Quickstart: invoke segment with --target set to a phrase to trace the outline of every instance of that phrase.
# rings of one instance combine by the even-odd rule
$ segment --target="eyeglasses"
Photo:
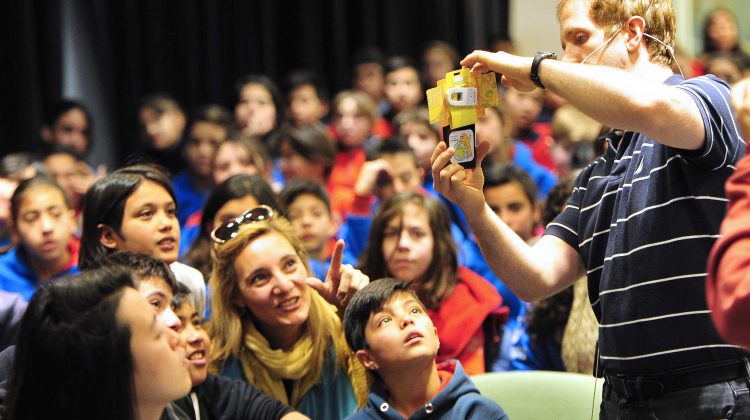
[[[248,210],[238,217],[227,222],[219,226],[212,231],[210,236],[213,241],[217,243],[222,244],[235,237],[239,231],[240,227],[245,224],[267,220],[271,219],[274,215],[273,209],[265,205],[261,205],[259,206]]]

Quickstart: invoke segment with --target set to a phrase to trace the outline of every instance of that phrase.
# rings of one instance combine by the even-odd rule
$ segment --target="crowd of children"
[[[425,48],[420,64],[406,56],[386,57],[376,48],[363,48],[352,55],[352,87],[331,95],[320,76],[304,68],[281,77],[254,74],[237,79],[234,109],[210,103],[188,114],[171,96],[161,93],[144,98],[138,113],[143,151],[121,168],[91,168],[85,160],[91,145],[92,112],[79,102],[63,101],[50,108],[41,131],[44,153],[15,153],[0,160],[0,281],[0,346],[10,346],[18,329],[18,346],[0,356],[14,361],[5,404],[12,419],[54,417],[62,406],[76,417],[203,419],[257,418],[398,418],[431,414],[441,418],[508,418],[500,406],[478,394],[469,377],[484,372],[537,369],[592,373],[599,326],[591,308],[585,277],[556,295],[533,303],[521,300],[491,268],[462,209],[433,188],[435,150],[441,140],[441,129],[430,122],[423,92],[460,65],[458,52],[446,42],[434,41]],[[609,129],[543,88],[524,92],[500,87],[500,105],[487,108],[475,126],[478,140],[486,144],[481,191],[488,207],[524,244],[534,244],[566,205],[576,174],[605,152]],[[706,52],[689,69],[693,74],[711,71],[735,83],[750,73],[750,56],[740,48],[733,16],[722,8],[706,19]],[[46,391],[53,404],[40,404],[28,394]],[[64,363],[39,363],[48,349]],[[97,392],[100,401],[87,407],[84,392]],[[79,387],[90,391],[68,391],[52,398],[59,389]],[[83,340],[70,332],[85,328]],[[65,382],[83,374],[86,381]],[[75,376],[68,370],[84,366]]]

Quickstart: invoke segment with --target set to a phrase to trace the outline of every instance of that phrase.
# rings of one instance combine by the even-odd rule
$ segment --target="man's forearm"
[[[649,79],[637,76],[625,71],[605,66],[577,64],[551,60],[543,60],[540,65],[539,73],[542,81],[548,89],[564,98],[583,112],[605,125],[621,129],[639,132],[663,144],[682,149],[698,149],[703,145],[705,134],[703,123],[696,105],[686,92],[660,83],[669,75],[669,71],[656,73]]]
[[[554,247],[550,247],[544,237],[540,246],[530,247],[491,211],[487,205],[484,210],[476,217],[470,220],[470,224],[485,259],[497,276],[521,299],[527,301],[535,301],[553,294],[575,281],[578,277],[578,265],[569,268],[570,256],[556,255],[558,250]]]

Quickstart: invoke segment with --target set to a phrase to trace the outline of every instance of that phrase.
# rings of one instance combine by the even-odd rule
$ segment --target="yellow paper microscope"
[[[484,115],[484,107],[498,105],[498,94],[495,73],[491,72],[480,75],[472,74],[468,68],[457,70],[446,73],[445,78],[438,81],[437,87],[427,90],[427,96],[430,121],[435,124],[439,123],[443,128],[443,140],[456,151],[450,162],[458,163],[467,168],[474,168],[476,164],[476,136],[475,125],[477,118]]]

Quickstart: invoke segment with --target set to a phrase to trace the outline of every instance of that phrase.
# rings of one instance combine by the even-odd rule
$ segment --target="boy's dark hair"
[[[188,302],[192,304],[192,292],[189,287],[182,283],[176,281],[176,286],[173,290],[172,309],[175,310],[179,309],[183,304],[183,303]]]
[[[71,208],[70,201],[67,194],[55,180],[43,174],[38,174],[33,177],[20,181],[13,193],[10,200],[11,206],[11,220],[15,223],[18,221],[20,205],[22,200],[25,196],[27,191],[38,186],[46,186],[54,189],[60,192],[67,207],[69,210]]]
[[[190,125],[191,126],[198,122],[206,122],[216,124],[226,129],[228,133],[233,121],[231,113],[222,106],[214,104],[208,104],[210,105],[205,105],[198,108],[192,113]]]
[[[44,125],[51,128],[55,125],[59,117],[71,110],[77,109],[83,112],[90,126],[92,121],[91,115],[87,108],[80,102],[73,100],[62,100],[49,105],[44,111]]]
[[[330,198],[324,187],[320,183],[305,179],[296,179],[289,182],[279,194],[279,203],[286,213],[288,212],[288,208],[300,195],[309,194],[314,196],[324,203],[330,214],[331,210],[330,205]]]
[[[389,57],[385,60],[384,67],[384,74],[386,75],[392,72],[405,68],[413,68],[419,75],[419,70],[413,59],[407,56],[401,55],[397,55]]]
[[[172,271],[165,262],[147,254],[122,251],[118,251],[103,258],[96,260],[94,264],[87,267],[87,270],[95,269],[110,266],[121,266],[130,270],[137,286],[141,281],[145,281],[151,278],[156,278],[163,279],[174,294],[178,287],[178,283]]]
[[[382,308],[386,301],[397,292],[405,292],[410,294],[424,307],[416,294],[410,287],[408,282],[387,277],[372,282],[355,293],[346,308],[343,321],[346,340],[353,352],[360,350],[369,348],[365,335],[366,325],[371,315]]]
[[[430,122],[429,113],[428,109],[422,106],[420,106],[413,109],[404,110],[394,117],[394,132],[399,133],[402,125],[411,123],[424,125],[430,129],[440,142],[441,134],[439,126]]]
[[[280,144],[287,143],[294,151],[305,159],[312,162],[324,164],[324,176],[328,177],[333,166],[335,158],[335,148],[334,143],[325,127],[321,124],[311,124],[300,127],[296,127],[285,125],[280,132]]]
[[[184,110],[177,101],[172,96],[165,93],[158,93],[154,94],[151,94],[143,98],[139,109],[150,109],[160,115],[169,111],[175,111],[184,114]]]
[[[418,168],[418,162],[413,149],[409,145],[404,136],[400,135],[394,135],[394,136],[386,140],[381,141],[375,144],[366,154],[366,159],[370,161],[378,159],[386,155],[394,155],[400,153],[408,153]]]
[[[515,181],[520,184],[526,196],[533,206],[538,201],[538,187],[526,171],[516,165],[505,163],[496,163],[484,171],[484,189],[505,185]]]
[[[300,69],[289,73],[284,80],[283,87],[287,97],[296,89],[303,86],[308,85],[312,86],[321,102],[328,102],[330,98],[329,92],[326,84],[319,74],[310,70]]]
[[[374,63],[380,65],[382,68],[384,65],[385,57],[381,50],[376,47],[368,46],[366,47],[362,47],[355,51],[352,57],[352,68],[362,64]]]

